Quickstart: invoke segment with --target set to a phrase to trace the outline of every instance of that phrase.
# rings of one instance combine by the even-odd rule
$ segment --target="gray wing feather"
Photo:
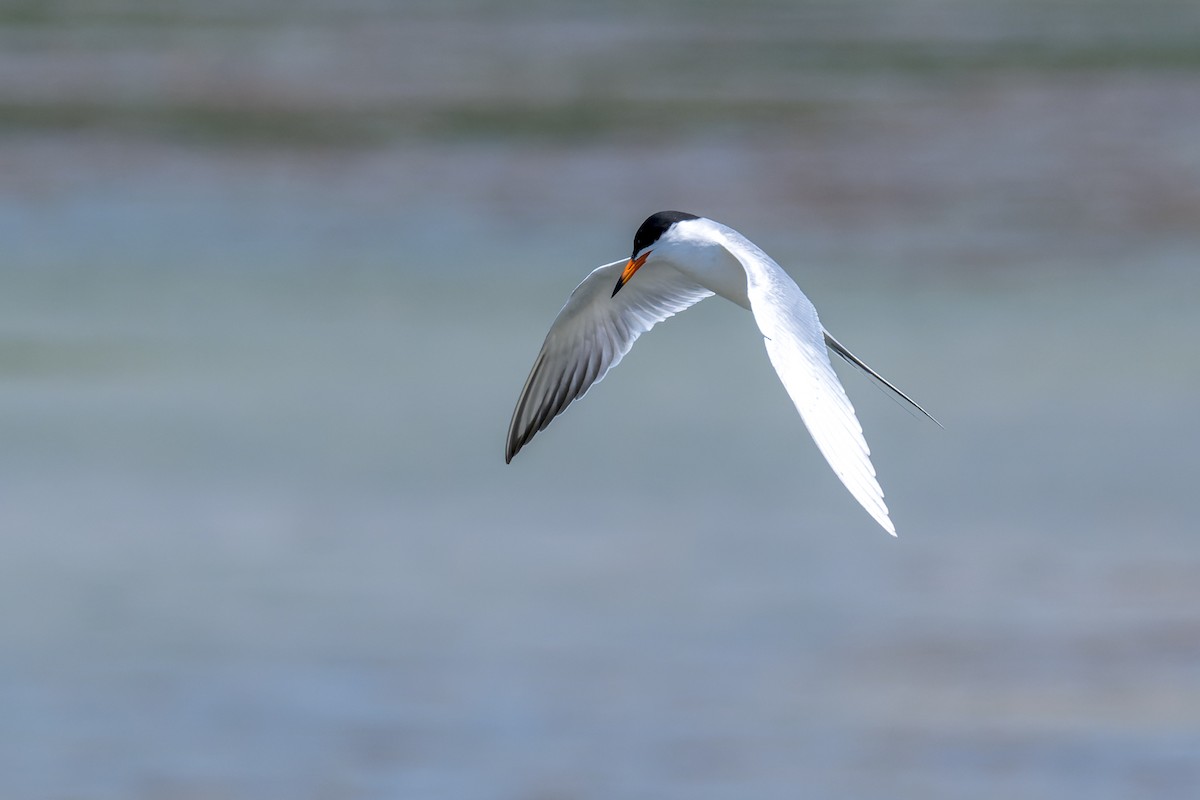
[[[535,434],[545,428],[574,401],[581,397],[624,357],[638,337],[656,324],[710,296],[712,292],[695,283],[664,262],[647,264],[613,297],[612,290],[626,262],[622,260],[597,268],[574,290],[552,325],[517,401],[507,435],[505,459],[507,464]]]

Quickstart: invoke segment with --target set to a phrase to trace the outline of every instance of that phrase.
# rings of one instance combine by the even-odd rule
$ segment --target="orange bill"
[[[612,296],[615,296],[618,291],[622,288],[643,265],[648,257],[651,251],[648,250],[637,258],[631,258],[625,267],[613,291]]]

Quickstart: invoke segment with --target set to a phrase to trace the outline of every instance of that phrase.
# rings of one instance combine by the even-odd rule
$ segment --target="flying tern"
[[[624,357],[639,336],[658,323],[716,293],[752,312],[774,368],[821,453],[850,493],[889,534],[896,535],[856,414],[829,360],[830,349],[933,420],[923,408],[849,351],[824,328],[813,305],[787,273],[773,259],[736,230],[713,220],[685,212],[663,211],[649,216],[636,231],[631,257],[595,268],[573,292],[552,324],[517,401],[507,435],[506,463],[571,403],[581,397]]]

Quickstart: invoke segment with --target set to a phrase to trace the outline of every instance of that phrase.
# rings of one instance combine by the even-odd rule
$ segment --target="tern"
[[[680,211],[662,211],[649,216],[636,231],[631,257],[597,267],[574,290],[552,324],[517,401],[507,435],[506,464],[540,431],[616,366],[640,336],[660,322],[716,293],[752,312],[774,368],[821,453],[850,493],[889,534],[896,535],[856,414],[830,362],[828,349],[863,371],[934,422],[928,412],[849,351],[824,328],[813,305],[789,275],[770,256],[736,230],[713,220]]]

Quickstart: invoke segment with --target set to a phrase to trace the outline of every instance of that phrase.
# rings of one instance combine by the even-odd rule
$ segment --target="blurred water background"
[[[1182,0],[857,0],[850,2],[153,2],[146,0],[0,2],[0,796],[8,798],[1089,798],[1200,797],[1200,542],[1194,511],[1200,437],[1200,5]],[[636,224],[663,207],[703,213],[743,230],[791,271],[837,337],[929,408],[945,431],[911,415],[851,370],[844,370],[901,536],[891,541],[835,482],[779,386],[748,316],[713,300],[652,332],[608,380],[505,467],[501,449],[511,407],[553,314],[589,268],[627,254]]]

